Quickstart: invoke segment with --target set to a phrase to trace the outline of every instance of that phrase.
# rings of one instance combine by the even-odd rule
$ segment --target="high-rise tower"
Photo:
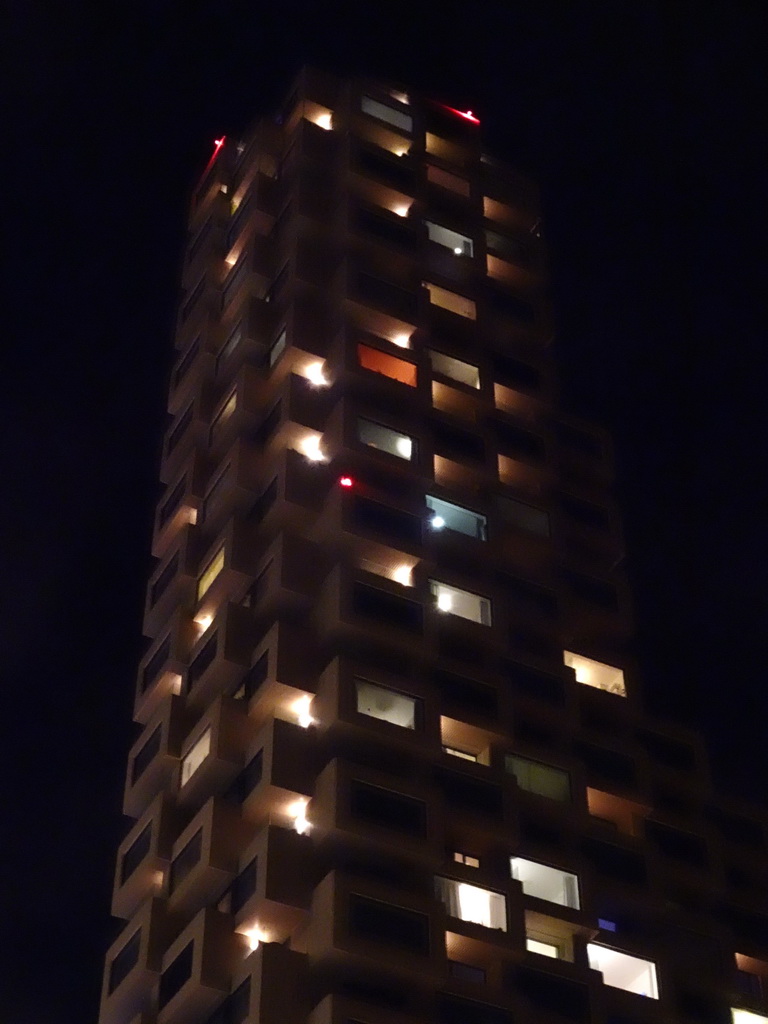
[[[555,399],[536,191],[527,180],[483,154],[477,117],[379,85],[304,72],[278,117],[260,122],[240,144],[220,139],[192,205],[165,442],[145,622],[150,645],[138,673],[135,714],[142,731],[129,755],[124,808],[135,822],[118,850],[113,910],[125,923],[106,956],[101,1024],[602,1024],[768,1024],[768,910],[764,893],[765,833],[758,816],[714,796],[696,738],[645,716],[627,646],[631,633],[606,437],[562,412]]]

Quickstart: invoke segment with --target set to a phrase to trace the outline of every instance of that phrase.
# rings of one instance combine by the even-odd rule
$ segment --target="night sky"
[[[452,106],[480,114],[489,150],[529,171],[541,182],[565,406],[609,426],[616,444],[618,482],[649,706],[705,729],[720,784],[760,797],[764,784],[766,576],[766,378],[764,296],[766,276],[766,108],[761,102],[766,18],[759,3],[531,2],[413,4],[132,0],[129,4],[11,0],[4,36],[8,77],[4,164],[8,171],[4,349],[2,655],[6,740],[3,744],[2,927],[9,937],[0,960],[0,1006],[11,1024],[86,1024],[96,1019],[103,951],[115,932],[108,915],[115,846],[126,830],[118,812],[127,749],[135,667],[143,648],[140,627],[172,335],[188,196],[220,133],[235,135],[261,114],[270,113],[303,63],[402,81]]]

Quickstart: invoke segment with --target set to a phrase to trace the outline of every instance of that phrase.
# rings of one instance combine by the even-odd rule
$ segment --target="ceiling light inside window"
[[[434,515],[430,521],[430,525],[432,529],[439,530],[444,528],[446,524],[445,519],[439,515]]]
[[[329,381],[324,372],[324,364],[320,362],[316,362],[306,367],[304,374],[305,378],[313,385],[317,387],[324,387],[329,385]]]
[[[309,461],[314,462],[321,462],[325,461],[325,456],[322,451],[321,446],[321,438],[315,435],[307,435],[300,443],[300,450]]]
[[[403,333],[394,335],[390,338],[391,342],[397,346],[403,348],[410,348],[410,336]]]
[[[305,695],[293,704],[293,710],[296,715],[298,725],[303,728],[307,728],[315,722],[310,712],[312,701],[312,695]]]
[[[395,568],[392,573],[392,579],[401,585],[410,587],[412,584],[412,566],[405,564]]]

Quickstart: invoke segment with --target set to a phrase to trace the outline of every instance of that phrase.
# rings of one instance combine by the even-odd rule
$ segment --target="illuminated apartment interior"
[[[239,139],[219,139],[191,206],[155,524],[144,621],[148,649],[139,667],[124,802],[130,826],[118,850],[112,910],[119,923],[106,958],[100,1024],[680,1024],[768,1024],[768,909],[765,891],[765,829],[756,811],[715,794],[698,738],[644,712],[632,637],[608,439],[594,425],[569,417],[556,403],[540,212],[533,183],[485,154],[477,115],[370,81],[342,81],[310,69],[300,75],[283,107]]]

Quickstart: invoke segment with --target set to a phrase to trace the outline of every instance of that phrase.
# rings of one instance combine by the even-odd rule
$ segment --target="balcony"
[[[226,601],[219,607],[213,620],[199,637],[189,654],[189,665],[185,673],[184,689],[190,706],[205,710],[216,697],[232,692],[248,665],[252,645],[253,621],[251,610]]]
[[[129,752],[128,767],[123,804],[124,814],[137,819],[160,792],[168,788],[178,767],[182,741],[189,727],[189,716],[181,699],[174,695],[169,695],[149,720]]]
[[[112,915],[127,920],[135,914],[141,904],[151,895],[159,895],[163,887],[177,823],[173,809],[162,793],[150,805],[125,838],[118,849],[112,903]]]
[[[177,536],[177,542],[173,549],[159,565],[151,577],[147,589],[143,628],[144,635],[155,638],[176,609],[180,606],[191,604],[194,599],[195,583],[196,540],[192,527],[186,525]]]
[[[102,986],[100,1020],[125,1021],[150,1010],[154,985],[159,975],[162,963],[162,952],[170,931],[163,902],[154,897],[144,903],[136,915],[125,927],[107,952]]]
[[[253,728],[241,703],[229,697],[223,697],[217,699],[184,740],[181,749],[177,802],[190,810],[201,807],[213,794],[218,792],[234,779],[242,765]]]
[[[186,615],[179,611],[160,633],[140,662],[137,676],[136,695],[134,705],[134,719],[144,724],[153,716],[166,698],[181,692],[182,676],[187,658],[187,653],[195,637],[195,632]]]

